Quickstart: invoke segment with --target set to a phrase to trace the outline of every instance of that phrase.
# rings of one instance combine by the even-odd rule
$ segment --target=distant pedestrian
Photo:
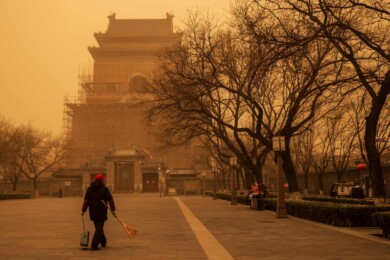
[[[59,188],[59,198],[62,198],[63,196],[63,192],[61,188]]]
[[[251,184],[251,188],[248,192],[246,199],[247,203],[251,203],[252,198],[258,195],[259,193],[259,189],[258,184],[254,182],[254,183]]]
[[[95,233],[92,240],[91,245],[91,250],[96,250],[101,249],[98,247],[100,243],[102,247],[106,247],[107,241],[103,230],[104,224],[107,219],[107,208],[102,201],[109,204],[113,215],[115,215],[115,206],[113,198],[108,188],[105,186],[104,181],[105,179],[102,173],[97,174],[94,182],[92,182],[85,195],[84,200],[83,207],[82,205],[81,215],[85,215],[84,214],[89,206],[89,212],[90,218],[94,223],[95,229]]]
[[[254,184],[253,182],[251,186],[252,192],[255,196],[256,195],[259,193],[259,188],[258,184],[254,182]]]

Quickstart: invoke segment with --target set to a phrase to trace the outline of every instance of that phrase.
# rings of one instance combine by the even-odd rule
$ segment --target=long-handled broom
[[[130,238],[131,239],[133,239],[135,236],[137,232],[137,230],[136,230],[122,221],[116,214],[113,214],[113,215],[120,223],[124,228],[126,232]],[[103,204],[111,211],[112,214],[112,211],[108,204],[104,201],[102,199]]]

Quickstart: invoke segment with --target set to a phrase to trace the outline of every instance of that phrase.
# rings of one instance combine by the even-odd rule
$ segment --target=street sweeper
[[[115,204],[112,196],[109,190],[106,186],[104,182],[105,178],[103,174],[100,173],[96,175],[95,180],[88,188],[85,195],[84,200],[82,207],[81,213],[82,217],[89,207],[89,212],[90,218],[94,223],[95,228],[95,232],[91,244],[91,250],[96,250],[100,249],[99,244],[103,247],[106,247],[107,241],[104,232],[104,224],[107,219],[107,205],[109,205],[112,213],[115,217]]]

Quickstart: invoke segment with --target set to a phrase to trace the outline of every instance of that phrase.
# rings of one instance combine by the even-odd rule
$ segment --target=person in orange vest
[[[255,195],[259,194],[259,188],[257,183],[252,183],[251,187],[253,195]]]
[[[252,183],[251,186],[251,190],[249,190],[247,197],[247,203],[250,203],[253,197],[258,195],[259,193],[259,191],[257,183]]]

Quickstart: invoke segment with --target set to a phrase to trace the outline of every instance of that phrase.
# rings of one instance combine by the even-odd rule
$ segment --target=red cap
[[[97,174],[95,178],[97,178],[95,179],[100,181],[105,179],[104,175],[100,173],[98,174]]]

